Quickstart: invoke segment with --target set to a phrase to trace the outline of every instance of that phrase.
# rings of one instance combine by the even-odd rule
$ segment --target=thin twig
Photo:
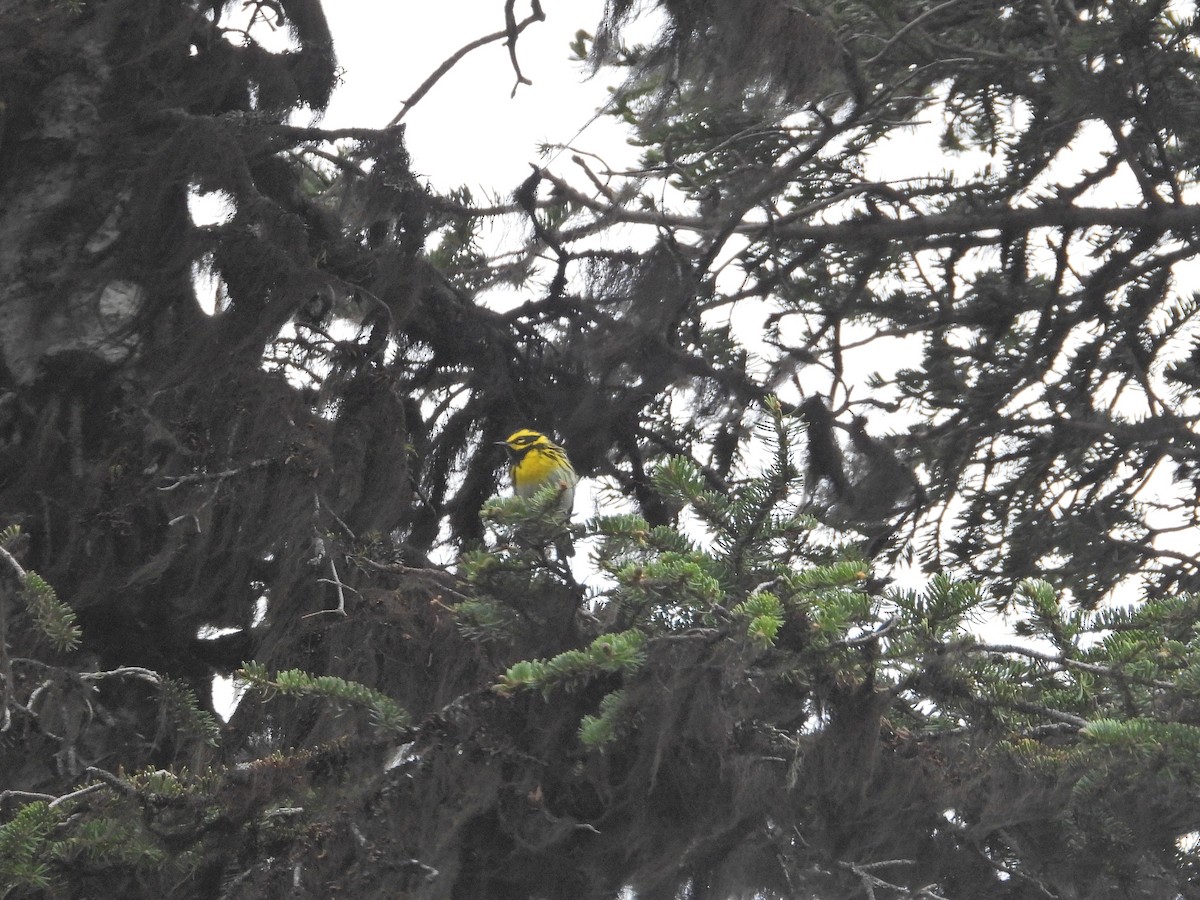
[[[873,56],[865,61],[864,65],[868,66],[878,62],[893,45],[909,31],[925,20],[936,15],[943,10],[959,3],[962,0],[945,0],[947,1],[922,13],[899,29],[892,37],[886,40],[882,48]]]
[[[582,169],[595,188],[608,199],[611,203],[615,203],[619,202],[618,198],[608,186],[603,182],[599,178],[591,169],[580,155],[576,153],[572,155],[571,160]]]
[[[82,796],[93,793],[105,789],[108,785],[100,783],[89,785],[72,792],[59,797],[53,800],[48,804],[50,808],[54,808],[69,801],[77,799]]]
[[[2,547],[0,547],[0,560],[6,563],[12,570],[18,580],[23,582],[26,576],[26,572],[11,553]]]
[[[871,870],[884,867],[901,865],[908,866],[915,865],[912,860],[896,859],[867,863],[855,863],[844,861],[838,861],[838,865],[858,876],[868,898],[875,899],[874,888],[879,887],[896,893],[901,896],[914,897],[924,897],[930,900],[946,900],[934,891],[932,884],[914,890],[886,881],[871,873]]]
[[[852,638],[847,638],[833,643],[829,646],[854,646],[870,642],[884,636],[888,633],[899,623],[899,616],[891,616],[877,628],[862,635]]]
[[[7,731],[11,724],[10,708],[14,701],[11,662],[8,655],[7,634],[8,599],[10,591],[0,591],[0,683],[0,733]],[[0,560],[12,571],[18,585],[24,586],[26,578],[26,572],[8,550],[0,545]]]
[[[85,771],[90,775],[117,791],[120,794],[124,796],[137,796],[138,792],[136,788],[112,773],[94,766],[88,766]]]
[[[333,579],[318,579],[318,583],[334,584],[338,597],[338,605],[333,609],[325,609],[303,615],[301,619],[324,614],[339,614],[344,617],[348,615],[345,608],[345,599],[344,588],[349,587],[344,585],[339,576],[332,556],[329,556],[329,562]]]
[[[505,9],[506,35],[507,37],[505,43],[508,48],[512,66],[517,77],[517,81],[513,88],[510,96],[515,96],[519,84],[532,84],[532,82],[522,74],[516,54],[516,44],[520,31],[516,22],[514,9],[516,0],[506,0]],[[540,0],[531,0],[531,16],[525,22],[538,21],[543,21],[545,17],[540,5]]]
[[[18,800],[24,802],[53,801],[56,799],[54,795],[48,794],[15,790],[5,790],[0,792],[0,806],[2,806],[11,799]]]
[[[129,677],[139,679],[157,685],[162,683],[162,677],[157,672],[143,667],[120,667],[113,670],[79,673],[78,677],[81,681],[88,682],[98,681],[112,677]]]
[[[258,459],[240,468],[230,469],[213,473],[195,473],[188,475],[171,477],[170,484],[158,488],[159,491],[171,491],[185,484],[202,483],[215,480],[219,481],[271,465],[276,460],[270,459]]]
[[[973,644],[967,648],[973,652],[984,652],[1019,655],[1045,662],[1058,664],[1063,667],[1105,676],[1121,680],[1134,682],[1167,690],[1171,690],[1176,687],[1175,683],[1130,674],[1111,667],[1085,662],[1016,645]]]
[[[404,117],[436,84],[444,76],[463,58],[471,52],[490,43],[510,38],[510,30],[506,28],[470,42],[462,47],[443,62],[417,89],[410,97],[401,103],[402,108],[387,125],[394,128]],[[514,26],[511,32],[512,36],[511,52],[515,55],[515,37],[536,21],[542,21],[545,17],[537,3],[534,4],[534,13]]]
[[[461,600],[467,600],[471,598],[455,589],[452,585],[458,584],[457,580],[453,574],[440,569],[412,567],[399,564],[385,564],[376,562],[367,558],[356,558],[355,562],[359,565],[382,573],[412,577],[432,582],[447,593]]]

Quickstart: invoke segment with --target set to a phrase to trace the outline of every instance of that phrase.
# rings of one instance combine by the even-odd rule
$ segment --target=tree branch
[[[1067,668],[1168,690],[1174,690],[1176,685],[1170,682],[1155,679],[1138,677],[1107,666],[1085,662],[1016,645],[975,644],[967,648],[972,651],[1017,655],[1049,663],[1054,663]]]
[[[240,468],[211,473],[196,473],[179,476],[169,476],[170,483],[164,486],[159,487],[158,490],[163,492],[175,490],[182,485],[215,481],[219,481],[254,470],[267,467],[275,461],[270,459],[255,460]]]
[[[768,234],[774,239],[809,240],[821,243],[847,242],[900,241],[947,236],[957,238],[992,231],[1025,232],[1041,228],[1057,228],[1075,230],[1101,227],[1134,230],[1150,230],[1161,233],[1187,231],[1200,227],[1200,205],[1182,205],[1147,207],[1088,207],[1049,202],[1035,207],[993,207],[974,211],[916,215],[903,218],[854,218],[829,224],[740,222],[733,229],[733,233],[749,236],[752,240]],[[701,233],[711,233],[715,223],[711,218],[627,209],[586,195],[570,186],[559,177],[546,173],[546,177],[568,201],[591,210],[606,218],[628,224],[643,224]]]
[[[400,123],[404,117],[436,84],[445,75],[462,59],[471,52],[483,46],[504,39],[509,47],[518,78],[518,83],[532,83],[522,77],[516,62],[515,51],[516,38],[530,25],[538,21],[543,21],[545,17],[538,2],[534,2],[531,14],[520,22],[515,22],[509,27],[469,42],[445,60],[401,105],[401,110],[392,118],[387,127],[392,127]],[[506,18],[511,15],[511,10],[514,0],[508,0],[506,8]]]

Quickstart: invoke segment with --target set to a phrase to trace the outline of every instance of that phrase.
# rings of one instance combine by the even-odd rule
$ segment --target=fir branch
[[[265,667],[255,662],[248,662],[235,674],[270,697],[274,693],[290,696],[322,698],[341,704],[366,710],[377,727],[390,732],[403,733],[410,727],[410,715],[390,697],[363,684],[328,675],[314,676],[297,669],[280,671],[272,678]]]
[[[1099,746],[1115,749],[1123,749],[1149,755],[1158,755],[1170,750],[1172,759],[1185,761],[1189,771],[1193,768],[1196,760],[1200,758],[1200,727],[1180,722],[1167,722],[1141,717],[1133,717],[1126,719],[1104,718],[1091,721],[1082,732],[1083,736]]]
[[[784,609],[778,598],[772,593],[764,591],[752,594],[747,600],[732,609],[733,615],[749,619],[747,626],[747,635],[755,642],[764,646],[773,646],[776,635],[784,623]]]
[[[1015,699],[995,699],[978,696],[972,696],[969,703],[987,708],[1011,710],[1050,719],[1058,723],[1071,726],[1079,731],[1089,727],[1089,720],[1068,712],[1032,702]]]
[[[900,621],[899,616],[890,616],[876,628],[853,638],[848,638],[835,642],[830,646],[856,646],[870,643],[878,640],[893,630]]]
[[[504,697],[523,689],[538,689],[547,696],[556,689],[570,689],[589,680],[602,673],[617,673],[630,674],[641,666],[645,658],[645,635],[635,629],[597,637],[586,649],[567,651],[549,659],[522,661],[511,666],[491,690]]]
[[[774,434],[773,465],[766,476],[760,477],[765,489],[760,496],[755,496],[749,520],[738,529],[728,553],[731,565],[735,572],[741,572],[744,565],[744,556],[752,544],[764,541],[764,533],[776,507],[787,499],[790,487],[798,476],[790,460],[790,437],[779,401],[773,396],[768,396],[765,401]],[[768,532],[765,539],[772,537]]]
[[[585,715],[581,721],[578,731],[580,742],[585,746],[592,749],[599,749],[611,742],[618,739],[628,726],[632,711],[628,702],[626,693],[622,689],[609,693],[601,700],[598,715]]]
[[[178,727],[184,732],[200,737],[208,746],[216,746],[220,732],[220,728],[213,714],[202,708],[194,692],[181,681],[164,677],[155,671],[141,667],[120,667],[112,670],[80,673],[78,677],[81,682],[92,684],[112,678],[131,678],[152,684],[157,687],[167,707],[175,712],[178,717]]]
[[[0,590],[0,733],[6,732],[11,724],[10,710],[14,700],[12,672],[12,661],[9,655],[7,630],[9,609],[8,590]],[[0,559],[12,566],[19,584],[22,579],[23,570],[7,550],[0,544]]]
[[[460,632],[469,639],[482,642],[511,640],[518,617],[517,612],[494,600],[482,599],[465,599],[452,607]]]
[[[0,561],[11,571],[20,587],[19,595],[23,600],[39,629],[59,651],[68,652],[75,649],[82,636],[72,609],[58,600],[55,590],[35,572],[25,570],[7,550],[0,546]],[[0,637],[6,628],[5,611],[0,607]]]
[[[14,888],[30,891],[45,892],[52,887],[48,866],[44,860],[50,835],[60,821],[60,816],[51,810],[47,803],[38,801],[22,807],[11,820],[0,827],[0,887],[3,887],[5,896]]]
[[[1134,675],[1116,668],[1085,662],[1060,655],[1049,654],[1029,648],[1016,645],[998,644],[970,644],[966,649],[971,652],[993,653],[1020,656],[1058,665],[1062,667],[1104,676],[1117,680],[1140,684],[1167,690],[1174,690],[1179,686],[1171,682]]]
[[[23,597],[33,617],[39,628],[59,651],[67,652],[76,649],[83,635],[77,625],[74,611],[59,601],[53,588],[36,573],[28,572],[23,579]]]

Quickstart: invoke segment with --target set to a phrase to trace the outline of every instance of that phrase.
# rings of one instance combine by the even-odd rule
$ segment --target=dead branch
[[[531,83],[522,76],[516,62],[515,51],[516,38],[532,23],[546,19],[538,0],[534,0],[531,15],[517,23],[514,16],[511,26],[472,41],[462,47],[443,62],[417,89],[414,93],[401,103],[401,109],[386,126],[394,128],[404,117],[436,84],[447,73],[468,54],[478,48],[502,39],[508,44],[518,78],[518,83]],[[512,14],[512,7],[515,0],[508,0],[506,7],[506,21]]]

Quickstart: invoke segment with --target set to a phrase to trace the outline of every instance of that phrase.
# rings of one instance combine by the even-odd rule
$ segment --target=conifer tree
[[[411,171],[403,131],[296,127],[296,109],[322,110],[336,81],[336,52],[318,0],[247,3],[0,0],[0,896],[18,897],[795,898],[1187,897],[1196,892],[1200,666],[1195,558],[1165,542],[1194,501],[1194,312],[1182,265],[1192,257],[1194,22],[1168,2],[659,3],[667,27],[646,47],[622,43],[638,5],[617,0],[575,50],[604,76],[625,78],[607,111],[629,122],[644,157],[636,172],[605,171],[584,159],[541,167],[504,204],[477,205],[465,189],[437,197]],[[603,513],[563,524],[550,497],[504,497],[494,441],[529,423],[557,431],[580,474],[603,486]],[[871,162],[903,128],[944,120],[946,152],[978,155],[979,171],[880,178]],[[495,218],[528,227],[519,257],[485,258],[476,237]],[[519,84],[520,35],[543,17],[498,2],[495,41],[507,42]],[[904,365],[871,382],[861,358],[882,337],[903,341]],[[233,678],[244,692],[232,719],[218,725],[210,694],[214,677]],[[227,201],[228,221],[197,226],[188,201],[213,194]],[[928,583],[909,591],[891,580],[905,552],[925,566]],[[488,292],[515,283],[529,300],[499,314]],[[590,569],[571,569],[553,548],[569,535]],[[762,321],[765,340],[751,345],[731,309]],[[211,313],[197,302],[199,276],[218,286]],[[261,35],[285,27],[292,46],[272,51]],[[989,637],[999,607],[1017,634]],[[1107,592],[1133,579],[1143,589],[1116,600]]]

